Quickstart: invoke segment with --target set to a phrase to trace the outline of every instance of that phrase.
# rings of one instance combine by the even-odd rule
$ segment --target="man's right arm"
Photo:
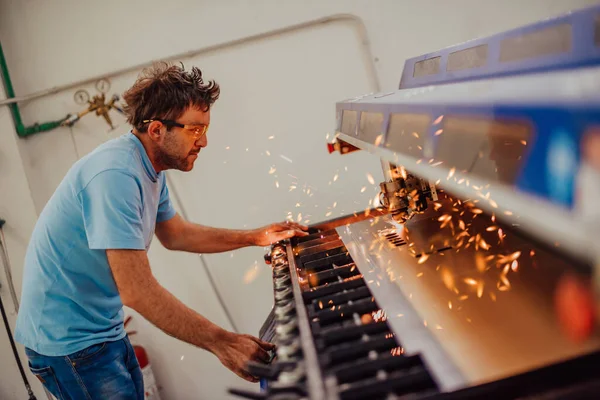
[[[250,335],[245,335],[228,332],[186,306],[158,283],[152,274],[146,252],[142,250],[115,250],[107,249],[106,253],[111,270],[122,300],[123,304],[135,310],[164,332],[176,338],[211,352],[228,368],[241,377],[254,383],[258,380],[246,372],[245,367],[248,361],[266,362],[270,359],[267,350],[273,350],[273,345]]]

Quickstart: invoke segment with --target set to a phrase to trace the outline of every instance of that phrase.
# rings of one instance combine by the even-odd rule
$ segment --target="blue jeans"
[[[42,383],[47,390],[60,400],[93,400],[97,399],[108,400],[144,400],[144,393],[142,372],[129,339],[126,337],[121,340],[96,344],[76,353],[65,356],[44,356],[30,349],[25,348],[31,371]]]

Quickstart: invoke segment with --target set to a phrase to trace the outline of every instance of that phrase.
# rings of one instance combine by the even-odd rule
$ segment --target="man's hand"
[[[258,382],[259,379],[249,374],[246,366],[249,361],[255,361],[261,363],[268,363],[270,359],[268,351],[275,349],[275,345],[261,340],[250,335],[243,334],[229,333],[216,347],[213,352],[223,365],[244,379],[251,382]]]
[[[253,239],[253,243],[258,246],[268,246],[279,241],[296,236],[306,236],[308,228],[307,226],[290,221],[286,221],[279,223],[275,223],[262,228],[257,229],[250,232]]]

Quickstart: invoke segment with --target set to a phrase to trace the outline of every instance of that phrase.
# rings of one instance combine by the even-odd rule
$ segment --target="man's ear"
[[[155,140],[159,139],[162,133],[162,129],[163,125],[160,121],[152,121],[148,126],[147,130],[147,134],[149,135],[151,139]]]

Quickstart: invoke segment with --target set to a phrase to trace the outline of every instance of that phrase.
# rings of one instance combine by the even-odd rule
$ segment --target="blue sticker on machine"
[[[579,161],[578,145],[573,136],[569,135],[565,128],[560,127],[553,130],[550,134],[550,141],[546,156],[546,184],[551,200],[556,203],[571,206],[573,202],[575,176],[577,172]]]
[[[592,126],[600,123],[600,114],[597,110],[589,109],[580,109],[549,108],[528,110],[527,113],[535,125],[535,133],[534,142],[529,155],[522,169],[516,185],[518,189],[541,197],[555,204],[569,208],[573,208],[575,202],[577,189],[576,184],[581,161],[581,146],[582,138],[586,130]]]

